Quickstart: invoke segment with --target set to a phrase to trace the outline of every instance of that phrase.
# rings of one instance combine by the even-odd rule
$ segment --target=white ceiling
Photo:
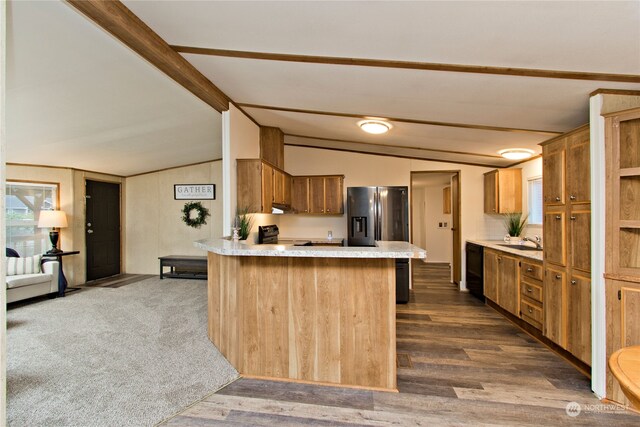
[[[125,5],[171,45],[275,53],[535,69],[640,75],[640,1],[535,2],[257,1],[124,1]],[[220,158],[221,118],[219,114],[63,2],[9,2],[7,33],[7,162],[60,165],[125,175]],[[184,54],[185,58],[237,103],[365,116],[549,131],[566,131],[588,122],[588,94],[599,88],[640,90],[640,84],[320,64]],[[509,164],[495,155],[498,149],[519,146],[540,151],[537,144],[553,135],[533,132],[515,132],[440,126],[392,121],[394,127],[387,135],[373,136],[362,133],[356,126],[358,118],[243,107],[259,124],[283,128],[286,143],[457,162],[501,166]]]
[[[7,136],[6,162],[72,167],[126,176],[158,169],[221,158],[221,115],[131,51],[64,2],[9,2],[7,19]]]
[[[244,51],[485,66],[640,75],[640,1],[554,2],[322,2],[314,1],[274,2],[230,2],[226,1],[182,2],[127,1],[123,2],[171,45]],[[379,117],[565,132],[588,122],[588,94],[599,88],[640,90],[640,84],[542,78],[307,63],[186,54],[182,55],[237,103]],[[513,147],[531,148],[539,152],[537,144],[553,136],[537,133],[489,132],[485,130],[419,125],[392,121],[394,127],[385,137],[364,135],[356,126],[358,119],[334,116],[242,107],[262,125],[281,127],[286,135],[286,143],[304,143],[290,135],[303,135],[307,145],[381,152],[402,152],[379,144],[450,150],[482,154],[476,157],[452,153],[444,156],[448,160],[503,166],[508,163],[494,157],[498,149]],[[421,156],[404,151],[404,155],[439,159],[444,155],[423,151]]]

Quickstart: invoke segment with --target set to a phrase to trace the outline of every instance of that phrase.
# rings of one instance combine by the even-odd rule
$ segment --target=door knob
[[[94,231],[90,229],[88,230],[87,231],[88,234],[92,234],[93,232]]]
[[[87,223],[87,226],[90,227],[92,225],[89,221],[89,223]]]

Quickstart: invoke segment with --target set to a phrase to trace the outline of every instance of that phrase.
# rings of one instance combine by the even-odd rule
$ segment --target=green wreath
[[[203,224],[206,225],[206,220],[210,215],[209,210],[203,206],[200,202],[186,202],[182,210],[183,215],[182,218],[183,222],[188,226],[196,228],[200,228]],[[193,216],[194,210],[198,214]]]

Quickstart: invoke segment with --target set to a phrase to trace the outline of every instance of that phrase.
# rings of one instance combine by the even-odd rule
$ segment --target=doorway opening
[[[427,251],[427,263],[449,264],[451,268],[451,282],[459,286],[461,279],[461,248],[460,205],[460,171],[431,171],[411,172],[411,190],[410,194],[411,216],[411,242]]]
[[[120,201],[120,184],[116,183],[90,180],[85,180],[86,190],[85,194],[86,204],[85,240],[86,244],[86,282],[120,274],[121,270]]]

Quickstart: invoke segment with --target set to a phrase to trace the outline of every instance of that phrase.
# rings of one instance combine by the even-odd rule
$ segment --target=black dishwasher
[[[483,246],[467,242],[466,245],[466,286],[470,293],[484,302],[484,296],[483,292],[484,288],[483,277]]]

